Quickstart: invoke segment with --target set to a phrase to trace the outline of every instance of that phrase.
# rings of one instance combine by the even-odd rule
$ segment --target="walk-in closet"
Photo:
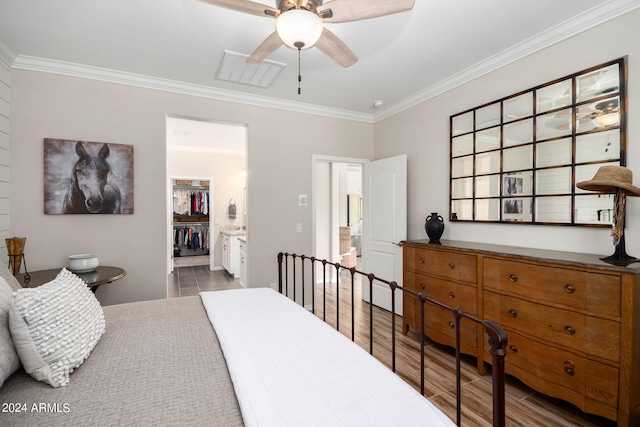
[[[208,181],[200,180],[173,179],[173,257],[174,267],[179,266],[209,265],[211,244],[210,221],[210,187]]]

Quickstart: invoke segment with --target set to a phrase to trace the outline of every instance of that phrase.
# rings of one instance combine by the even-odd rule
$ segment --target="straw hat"
[[[592,180],[579,182],[575,185],[580,189],[605,193],[616,193],[618,188],[625,190],[626,194],[634,196],[640,196],[640,189],[632,184],[632,171],[626,167],[614,165],[607,165],[599,168]]]

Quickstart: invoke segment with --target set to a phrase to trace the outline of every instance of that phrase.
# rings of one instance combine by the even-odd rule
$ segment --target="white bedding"
[[[419,426],[454,426],[452,422],[426,399],[372,356],[311,313],[272,289],[266,288],[246,289],[200,293],[210,320],[219,338],[228,366],[246,426]]]

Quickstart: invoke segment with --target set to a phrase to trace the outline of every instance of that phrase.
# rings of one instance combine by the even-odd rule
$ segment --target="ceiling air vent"
[[[260,63],[252,64],[247,63],[248,55],[238,53],[225,50],[216,77],[219,80],[234,82],[265,88],[269,88],[287,64],[266,60]]]

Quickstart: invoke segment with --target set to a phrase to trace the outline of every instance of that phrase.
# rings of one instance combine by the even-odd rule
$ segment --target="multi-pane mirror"
[[[620,58],[455,115],[450,118],[451,155],[450,174],[450,220],[470,221],[572,225],[612,225],[613,195],[595,194],[577,188],[575,183],[591,179],[601,166],[610,164],[625,165],[626,135],[626,58]]]

